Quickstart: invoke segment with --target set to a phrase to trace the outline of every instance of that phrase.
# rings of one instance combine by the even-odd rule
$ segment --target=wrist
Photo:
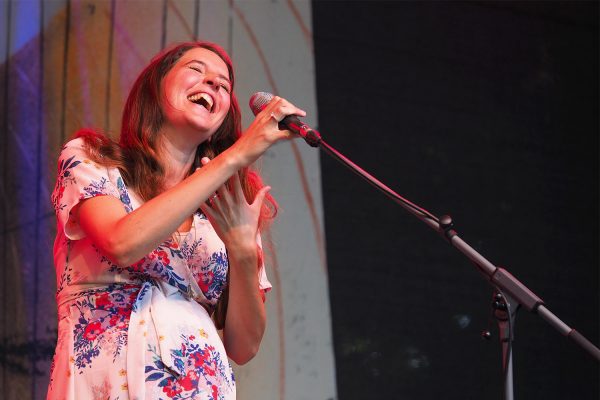
[[[246,166],[242,156],[234,144],[234,145],[228,148],[220,154],[225,157],[224,158],[227,165],[235,171]]]
[[[258,264],[258,247],[255,241],[252,243],[237,243],[234,245],[226,245],[228,257],[231,263],[239,266],[246,267],[253,267],[254,271]]]

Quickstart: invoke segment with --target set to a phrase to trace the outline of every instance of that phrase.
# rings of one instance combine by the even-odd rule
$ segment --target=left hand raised
[[[256,237],[258,233],[258,225],[262,206],[266,193],[271,189],[268,185],[259,190],[251,204],[247,202],[243,191],[238,173],[235,173],[226,184],[219,188],[215,194],[204,203],[200,207],[229,251],[236,249],[251,251],[256,251]],[[209,162],[209,158],[203,158],[201,164],[205,165]]]

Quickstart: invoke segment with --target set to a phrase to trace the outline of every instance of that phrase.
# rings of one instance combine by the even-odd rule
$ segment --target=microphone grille
[[[256,115],[263,110],[266,106],[273,98],[273,94],[266,92],[255,92],[251,97],[249,101],[249,105],[254,115]]]

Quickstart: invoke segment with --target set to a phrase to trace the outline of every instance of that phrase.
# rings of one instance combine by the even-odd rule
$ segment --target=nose
[[[209,74],[208,73],[205,77],[204,81],[207,85],[211,86],[217,91],[219,90],[220,86],[217,79],[215,75]]]

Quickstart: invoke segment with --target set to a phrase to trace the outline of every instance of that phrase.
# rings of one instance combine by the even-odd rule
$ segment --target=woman
[[[212,43],[183,43],[157,56],[136,80],[125,106],[119,144],[91,131],[82,131],[61,151],[57,182],[52,198],[57,216],[57,234],[54,251],[57,280],[59,334],[47,399],[235,399],[235,383],[227,357],[242,365],[256,355],[265,327],[264,292],[270,287],[262,263],[259,231],[264,222],[274,216],[277,207],[258,176],[247,167],[272,145],[291,136],[291,132],[278,130],[278,121],[290,114],[306,114],[282,98],[274,97],[242,136],[240,111],[233,91],[234,77],[231,60],[222,49]],[[216,328],[223,329],[221,341]]]

